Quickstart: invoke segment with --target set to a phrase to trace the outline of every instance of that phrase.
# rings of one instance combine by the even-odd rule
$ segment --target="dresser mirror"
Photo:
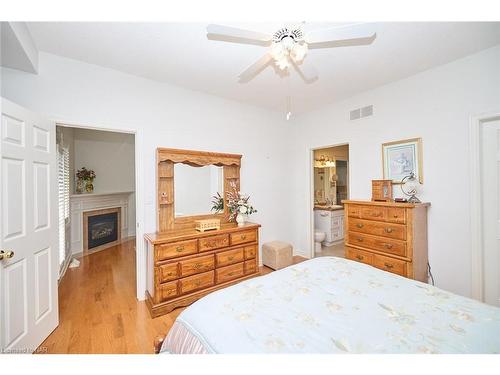
[[[220,219],[221,224],[227,223],[229,216],[229,212],[225,204],[229,191],[233,188],[240,190],[240,179],[241,155],[200,151],[157,148],[157,232],[162,232],[174,230],[195,229],[196,220],[212,218]],[[218,192],[222,198],[222,205],[218,205],[219,211],[211,210]]]
[[[198,167],[180,163],[174,164],[174,174],[175,178],[174,183],[175,217],[182,217],[194,215],[211,214],[217,214],[224,212],[224,204],[223,197],[224,193],[223,178],[223,168],[215,165],[210,165]]]

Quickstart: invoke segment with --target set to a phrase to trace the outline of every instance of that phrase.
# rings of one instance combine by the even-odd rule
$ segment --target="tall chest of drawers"
[[[360,201],[347,200],[343,201],[345,210],[345,248],[346,258],[368,264],[380,269],[423,282],[428,282],[427,221],[427,210],[430,204],[426,203],[409,203]]]
[[[220,230],[201,233],[193,229],[175,230],[145,235],[147,250],[147,290],[146,301],[152,317],[158,316],[169,312],[178,307],[186,306],[207,294],[213,291],[257,275],[259,271],[258,262],[259,224],[248,223],[241,227],[229,223],[223,225]]]

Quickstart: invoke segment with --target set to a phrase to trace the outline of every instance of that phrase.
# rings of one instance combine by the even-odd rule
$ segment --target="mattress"
[[[500,353],[500,309],[474,300],[453,294],[427,284],[401,277],[361,263],[334,257],[320,257],[214,292],[197,301],[179,315],[163,343],[162,352],[175,354],[188,353],[194,354],[207,353]]]

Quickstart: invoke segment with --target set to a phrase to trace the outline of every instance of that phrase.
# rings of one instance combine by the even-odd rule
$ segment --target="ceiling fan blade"
[[[349,25],[347,26],[323,30],[312,31],[306,36],[306,40],[309,49],[331,48],[338,47],[369,45],[376,39],[376,31],[375,24],[371,23],[365,23],[363,24]]]
[[[272,59],[271,54],[267,53],[260,58],[260,59],[250,66],[244,71],[239,75],[239,82],[241,83],[245,83],[250,81],[251,80],[269,65]]]
[[[304,60],[300,65],[296,63],[293,59],[289,59],[297,72],[306,83],[309,84],[314,82],[318,79],[318,75],[316,69],[312,66],[307,64]]]
[[[253,31],[231,27],[220,25],[212,24],[207,25],[207,38],[210,40],[215,40],[235,43],[250,44],[262,46],[269,46],[272,41],[272,36],[268,34]]]

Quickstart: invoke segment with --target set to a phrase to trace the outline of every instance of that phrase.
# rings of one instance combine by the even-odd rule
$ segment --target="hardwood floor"
[[[152,319],[144,301],[136,301],[136,282],[135,239],[131,239],[108,249],[80,258],[80,267],[68,269],[59,285],[59,325],[40,346],[38,352],[51,354],[78,353],[92,353],[96,354],[113,353],[117,354],[132,353],[153,353],[153,341],[158,336],[165,335],[184,308],[177,309],[166,315]],[[261,275],[273,272],[268,267],[261,267]],[[299,263],[306,258],[294,257],[294,263]]]

